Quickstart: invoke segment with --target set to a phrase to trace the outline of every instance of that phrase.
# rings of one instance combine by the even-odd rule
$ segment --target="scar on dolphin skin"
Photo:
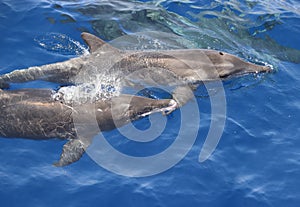
[[[101,74],[105,69],[103,68],[111,69],[119,72],[119,76],[125,79],[131,77],[124,82],[130,86],[137,86],[137,80],[151,86],[154,82],[157,85],[172,85],[175,79],[170,79],[170,76],[182,81],[183,84],[179,85],[173,92],[174,97],[177,101],[180,107],[190,100],[192,94],[188,93],[190,89],[194,90],[202,82],[218,80],[222,80],[251,73],[270,72],[271,68],[267,66],[253,64],[231,54],[215,50],[201,49],[185,49],[150,51],[140,51],[120,50],[114,47],[97,37],[89,33],[82,33],[82,38],[89,47],[90,54],[74,58],[63,62],[31,67],[24,69],[16,70],[0,76],[0,88],[8,88],[10,83],[17,83],[38,80],[42,80],[66,84],[78,84],[78,75],[86,71],[87,74]],[[165,71],[163,73],[153,70],[153,68],[159,68]],[[109,66],[108,61],[114,62]],[[149,82],[149,79],[149,73],[151,77]],[[144,72],[145,70],[150,72]]]
[[[9,138],[21,138],[39,140],[57,138],[69,141],[64,145],[60,160],[54,165],[59,166],[68,165],[80,159],[86,149],[91,143],[93,137],[101,131],[108,131],[126,124],[130,122],[158,112],[166,113],[177,108],[175,100],[167,99],[157,100],[144,97],[123,94],[106,100],[99,100],[92,103],[85,103],[81,104],[75,109],[70,105],[62,101],[58,101],[52,98],[53,91],[49,89],[32,89],[12,90],[8,91],[0,89],[0,105],[1,109],[0,118],[0,137]],[[80,134],[80,138],[77,134],[78,126],[75,127],[74,120],[76,116],[80,117],[78,123],[81,129]],[[92,122],[96,117],[97,128],[91,128]]]

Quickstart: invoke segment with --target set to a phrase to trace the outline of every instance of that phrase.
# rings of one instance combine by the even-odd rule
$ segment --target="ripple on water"
[[[299,63],[299,28],[297,24],[300,9],[297,0],[255,1],[224,1],[218,0],[210,2],[200,1],[156,1],[145,4],[128,1],[81,1],[5,1],[0,4],[0,27],[5,37],[1,39],[1,72],[24,66],[43,64],[84,53],[83,43],[77,45],[72,39],[79,40],[80,31],[89,31],[106,40],[111,40],[126,34],[130,35],[120,47],[137,49],[143,47],[144,42],[157,49],[180,48],[213,48],[227,51],[253,62],[272,64],[275,69],[274,73],[261,77],[247,77],[230,81],[225,83],[228,117],[224,133],[219,144],[211,157],[205,163],[198,163],[197,159],[207,131],[200,130],[198,140],[185,159],[168,171],[152,177],[136,179],[118,176],[99,167],[86,155],[78,162],[65,168],[53,168],[51,164],[58,159],[64,142],[56,140],[37,142],[26,140],[9,140],[1,139],[1,150],[0,181],[2,185],[0,198],[8,203],[16,199],[15,207],[21,203],[40,206],[78,206],[84,204],[111,206],[127,205],[162,206],[297,206],[299,202],[299,129],[299,77],[298,65],[289,62]],[[204,113],[201,117],[201,128],[210,128],[209,103],[206,98],[207,93],[199,91],[198,100]],[[187,12],[170,13],[180,8],[194,8]],[[171,131],[165,139],[173,136]],[[32,87],[40,83],[30,83]],[[172,115],[176,122],[178,116]],[[137,125],[146,123],[141,120]],[[110,138],[119,139],[118,135]],[[152,33],[148,30],[160,31]],[[164,34],[171,33],[171,37]]]

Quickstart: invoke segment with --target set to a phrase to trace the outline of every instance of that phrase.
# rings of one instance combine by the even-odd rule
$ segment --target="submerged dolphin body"
[[[89,127],[92,122],[93,115],[96,120],[101,131],[111,130],[148,115],[160,111],[164,112],[176,108],[176,102],[171,99],[156,100],[143,97],[128,95],[122,95],[106,100],[100,100],[93,103],[85,103],[78,105],[75,109],[71,106],[61,101],[54,100],[52,95],[53,91],[45,89],[29,89],[6,91],[0,89],[0,105],[1,109],[0,118],[0,136],[8,138],[25,138],[38,140],[43,139],[57,138],[70,140],[64,145],[60,160],[54,165],[59,166],[65,166],[79,160],[82,155],[91,142],[93,137],[100,132]],[[76,134],[77,126],[74,125],[74,117],[80,116],[78,126],[84,128],[84,131],[81,130],[80,137]]]
[[[124,51],[113,47],[97,37],[88,33],[82,33],[82,37],[89,47],[91,54],[71,59],[63,62],[17,70],[0,76],[0,87],[4,88],[9,87],[9,83],[23,82],[37,80],[42,80],[63,83],[68,83],[77,84],[81,82],[87,82],[91,79],[84,79],[78,81],[79,74],[84,72],[90,78],[95,74],[99,74],[109,70],[118,72],[119,77],[127,79],[124,83],[131,86],[136,85],[137,79],[150,85],[158,84],[169,85],[174,84],[174,80],[181,80],[181,84],[174,90],[173,94],[179,105],[184,105],[192,96],[188,92],[190,88],[195,89],[200,82],[219,80],[250,73],[268,72],[272,69],[268,66],[262,66],[247,62],[233,55],[215,50],[197,49],[167,50],[155,51]]]

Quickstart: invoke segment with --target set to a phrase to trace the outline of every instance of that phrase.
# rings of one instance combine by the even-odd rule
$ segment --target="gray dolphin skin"
[[[193,96],[192,91],[203,82],[221,80],[250,73],[268,72],[272,69],[268,66],[257,65],[247,62],[233,55],[215,50],[197,49],[185,49],[153,51],[154,50],[138,51],[119,50],[90,33],[82,33],[82,38],[89,47],[89,54],[62,62],[16,70],[6,74],[0,75],[0,89],[9,88],[10,83],[19,83],[37,80],[44,80],[58,83],[79,85],[83,83],[89,83],[96,74],[109,75],[115,74],[122,82],[123,86],[138,87],[143,84],[150,86],[164,85],[174,87],[172,93],[173,99],[156,100],[143,97],[122,94],[106,100],[98,100],[91,103],[81,103],[81,108],[85,109],[85,114],[95,112],[98,125],[102,131],[110,130],[124,125],[131,121],[136,120],[149,114],[161,111],[170,112],[188,102]],[[76,135],[73,116],[77,111],[67,102],[55,100],[52,95],[53,91],[44,89],[0,90],[0,105],[1,109],[0,120],[0,136],[10,138],[46,139],[55,138],[68,139],[69,141],[64,146],[60,159],[55,166],[63,166],[78,161],[97,132],[89,129],[90,115],[82,116],[81,124],[87,133],[82,138]],[[117,112],[112,117],[112,110]],[[112,108],[113,103],[117,103]]]
[[[182,81],[184,85],[175,89],[173,94],[179,105],[183,105],[189,100],[191,95],[185,95],[190,88],[195,89],[201,82],[227,79],[233,77],[251,73],[268,72],[272,70],[269,66],[257,65],[243,60],[233,55],[221,51],[202,49],[183,49],[171,50],[149,51],[128,51],[120,50],[108,44],[99,38],[89,33],[82,33],[82,37],[85,42],[89,46],[90,54],[74,58],[66,61],[40,66],[30,67],[26,69],[16,70],[0,76],[0,87],[5,88],[9,87],[9,83],[17,83],[38,80],[50,81],[60,83],[67,83],[78,84],[78,74],[89,70],[91,74],[100,73],[106,70],[118,71],[121,78],[127,77],[127,84],[132,85],[139,80],[151,85],[155,82],[155,84],[159,84],[168,85],[172,84],[174,79],[169,79],[172,77]],[[163,72],[154,71],[158,68],[165,71]],[[113,63],[108,64],[108,60]],[[149,82],[149,73],[151,77]]]
[[[101,131],[107,131],[121,126],[155,112],[162,112],[170,110],[176,106],[176,102],[171,99],[158,100],[142,97],[123,94],[106,100],[100,100],[93,103],[85,103],[80,105],[75,109],[71,106],[61,101],[57,101],[52,98],[53,91],[46,89],[27,89],[7,91],[0,89],[0,104],[1,108],[0,119],[0,136],[8,138],[25,138],[38,140],[56,138],[70,140],[64,145],[60,160],[54,165],[59,166],[64,166],[72,163],[80,159],[85,150],[91,142],[93,137],[99,132],[89,128],[92,116],[96,117],[98,125]],[[80,119],[79,125],[85,129],[83,133],[85,137],[77,137],[74,124],[74,113],[79,113]],[[78,108],[83,111],[78,112]],[[115,111],[112,115],[113,110]]]

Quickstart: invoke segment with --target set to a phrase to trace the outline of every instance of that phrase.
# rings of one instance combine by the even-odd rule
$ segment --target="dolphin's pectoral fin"
[[[179,86],[174,90],[172,95],[174,99],[175,99],[178,104],[178,107],[180,107],[184,105],[190,100],[192,99],[194,95],[193,92],[194,88],[188,85],[182,85],[184,86]]]
[[[84,145],[83,144],[80,139],[73,139],[69,141],[63,146],[63,150],[62,153],[58,162],[54,163],[55,166],[60,167],[65,166],[77,161],[81,158],[85,151]]]

